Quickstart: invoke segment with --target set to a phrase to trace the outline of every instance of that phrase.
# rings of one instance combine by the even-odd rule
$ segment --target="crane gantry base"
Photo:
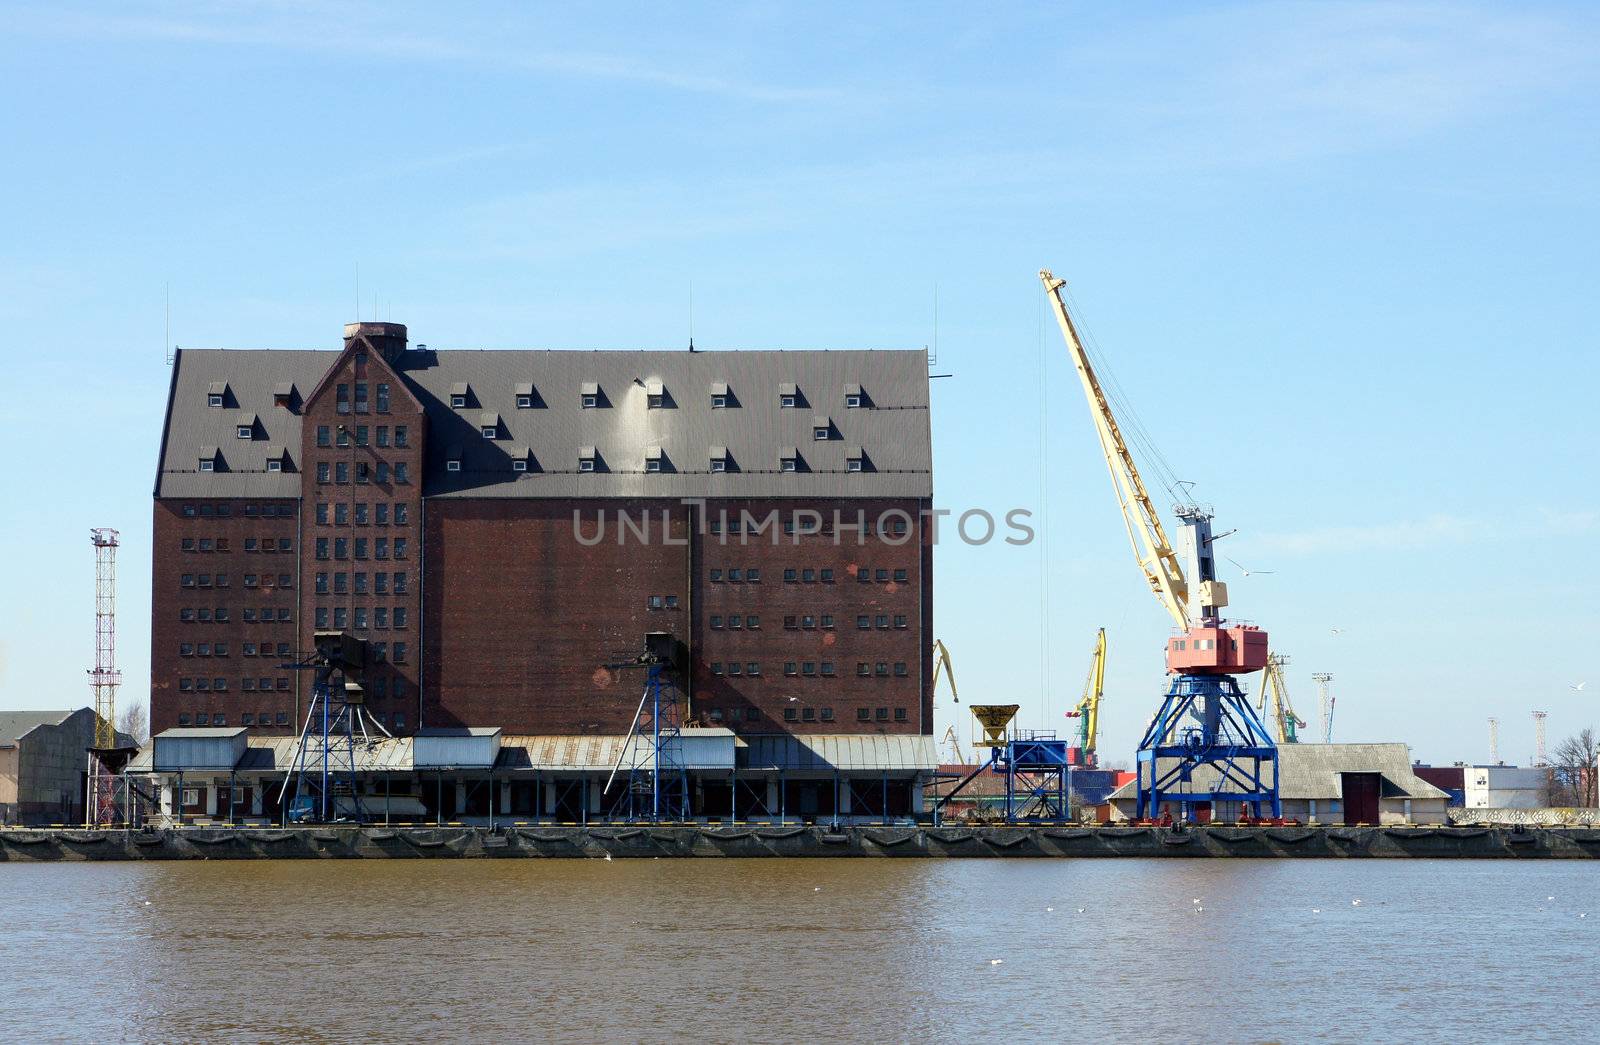
[[[1161,706],[1141,742],[1137,756],[1137,818],[1143,821],[1171,811],[1176,819],[1193,823],[1204,806],[1215,819],[1271,816],[1282,818],[1276,745],[1231,675],[1175,675]],[[1218,808],[1223,803],[1236,803],[1237,809]]]

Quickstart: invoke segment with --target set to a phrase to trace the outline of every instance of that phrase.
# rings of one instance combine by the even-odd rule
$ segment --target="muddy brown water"
[[[1026,1041],[1393,1041],[1594,1040],[1600,1023],[1600,872],[1590,863],[1487,861],[725,860],[303,862],[298,861],[0,866],[0,1039],[128,1041],[971,1041],[999,1036]]]

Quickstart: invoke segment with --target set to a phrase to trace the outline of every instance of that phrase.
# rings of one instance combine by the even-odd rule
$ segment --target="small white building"
[[[1278,745],[1279,794],[1283,816],[1306,823],[1341,824],[1443,824],[1450,795],[1414,774],[1407,744],[1399,743],[1375,744],[1299,744]],[[1137,779],[1118,789],[1111,797],[1114,818],[1131,819],[1137,814]],[[1212,809],[1202,815],[1223,822],[1239,818],[1239,803],[1218,803],[1226,808]],[[1202,768],[1195,772],[1194,791],[1209,790],[1203,778],[1215,779],[1215,773]],[[1175,818],[1181,812],[1176,803],[1170,810]],[[1263,765],[1263,776],[1269,776],[1270,769]]]
[[[1548,769],[1498,765],[1479,765],[1466,767],[1464,775],[1464,807],[1471,809],[1522,809],[1541,808],[1548,805]]]

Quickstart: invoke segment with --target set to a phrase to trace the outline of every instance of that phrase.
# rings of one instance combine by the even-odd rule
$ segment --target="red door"
[[[1345,824],[1377,824],[1379,820],[1380,773],[1342,773],[1342,798]]]

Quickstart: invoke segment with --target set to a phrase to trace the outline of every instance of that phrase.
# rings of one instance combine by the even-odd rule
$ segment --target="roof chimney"
[[[369,321],[344,324],[344,340],[347,348],[355,339],[366,340],[391,365],[396,365],[407,346],[407,329],[405,324]]]

